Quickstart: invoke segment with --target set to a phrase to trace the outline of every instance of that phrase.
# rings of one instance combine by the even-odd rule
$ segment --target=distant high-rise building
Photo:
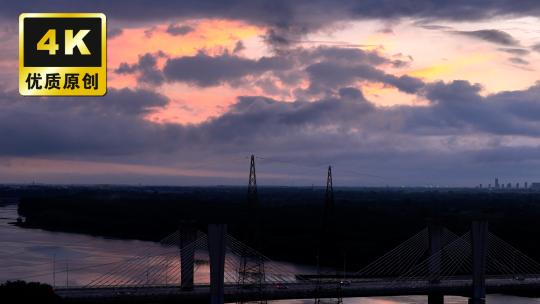
[[[496,189],[500,188],[499,182],[498,178],[495,178],[495,187]]]
[[[511,182],[507,183],[507,189],[510,189],[511,187],[511,183],[509,183]]]
[[[491,189],[491,183],[489,183],[488,186],[489,189]]]
[[[480,190],[481,189],[483,188],[483,184],[481,182],[479,185]]]
[[[528,182],[525,182],[524,184],[524,188],[527,189],[528,187]]]
[[[520,187],[519,181],[517,184],[516,182],[516,189],[519,189]]]

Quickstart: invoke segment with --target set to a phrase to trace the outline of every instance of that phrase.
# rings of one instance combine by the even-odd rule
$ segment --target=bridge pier
[[[210,263],[210,304],[224,304],[224,267],[225,263],[226,241],[225,237],[227,228],[226,224],[209,224],[208,229],[208,244]]]
[[[192,225],[187,225],[182,225],[180,228],[180,243],[179,241],[180,252],[181,278],[180,276],[181,288],[184,290],[192,290],[194,285],[194,262],[195,252],[194,248],[187,247],[192,244],[196,239],[196,230]]]
[[[472,221],[471,230],[472,256],[473,261],[472,265],[473,269],[472,278],[472,294],[469,300],[469,304],[484,304],[486,292],[485,281],[486,256],[487,250],[487,235],[488,225],[487,221]]]
[[[443,228],[437,221],[433,221],[428,224],[429,250],[429,254],[431,258],[428,266],[429,268],[429,276],[431,284],[436,284],[440,283],[441,261],[442,257],[439,253],[442,248],[442,238]],[[428,304],[444,304],[444,294],[437,292],[428,292]]]
[[[429,293],[428,296],[428,304],[443,304],[444,302],[444,294],[438,293]]]

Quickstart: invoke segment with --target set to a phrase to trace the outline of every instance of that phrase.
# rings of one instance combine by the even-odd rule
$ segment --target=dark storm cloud
[[[538,117],[540,117],[540,104],[539,100],[540,92],[540,81],[536,85],[526,90],[520,91],[514,91],[504,92],[491,96],[489,100],[499,107],[504,107],[503,112],[508,112],[510,117],[514,117],[520,120],[524,123],[534,123],[538,122]]]
[[[69,156],[86,155],[92,155],[97,157],[105,155],[126,155],[145,152],[149,145],[166,147],[168,142],[159,143],[166,132],[158,125],[146,121],[142,118],[156,107],[163,107],[169,101],[163,96],[147,90],[109,89],[105,97],[91,97],[81,100],[75,97],[41,98],[24,98],[13,92],[3,92],[0,96],[0,106],[2,110],[0,114],[0,138],[9,139],[9,144],[0,147],[0,154],[14,156],[37,155],[65,155]]]
[[[307,63],[311,63],[314,61],[321,61],[341,63],[351,63],[356,64],[363,63],[371,65],[379,65],[387,63],[392,64],[395,62],[374,51],[367,51],[355,48],[331,47],[319,47],[311,49],[298,49],[294,51],[290,51],[286,54],[297,57]]]
[[[157,61],[158,57],[165,57],[165,53],[159,52],[155,54],[147,53],[139,57],[138,62],[134,64],[122,63],[120,65],[115,71],[116,73],[121,74],[131,74],[138,73],[137,79],[141,83],[156,85],[163,83],[164,77],[162,71],[157,68]]]
[[[213,150],[239,141],[252,142],[259,138],[265,141],[283,141],[288,142],[297,136],[316,141],[330,132],[338,132],[344,144],[350,144],[358,139],[368,135],[372,140],[408,136],[421,140],[423,136],[477,134],[540,136],[540,104],[537,99],[540,92],[540,84],[523,91],[505,92],[484,97],[480,95],[481,87],[464,81],[455,81],[450,83],[435,83],[426,85],[423,94],[431,101],[431,105],[423,107],[399,106],[388,108],[378,108],[368,101],[359,89],[348,87],[340,88],[335,95],[315,101],[284,102],[261,96],[242,96],[225,114],[196,125],[156,124],[145,120],[144,116],[155,108],[164,107],[168,101],[165,97],[147,90],[111,89],[105,98],[90,98],[83,102],[72,98],[51,99],[43,98],[30,102],[20,102],[23,98],[13,93],[4,93],[0,98],[3,110],[0,116],[0,137],[4,143],[0,151],[16,154],[45,154],[95,153],[100,154],[121,153],[130,154],[167,149],[172,151],[181,150],[183,143],[189,142],[191,147],[205,146]]]
[[[152,164],[170,167],[171,161],[206,167],[198,161],[204,154],[218,162],[232,156],[245,155],[247,149],[267,155],[286,157],[301,164],[313,162],[347,164],[346,168],[360,168],[383,175],[404,178],[410,183],[425,181],[430,174],[438,176],[437,168],[444,168],[456,176],[469,173],[474,177],[494,171],[492,162],[497,162],[498,168],[505,168],[506,163],[522,168],[514,162],[526,163],[530,167],[534,165],[522,159],[539,159],[532,154],[540,148],[533,145],[523,147],[522,153],[519,145],[507,146],[501,138],[521,137],[535,139],[540,136],[540,102],[540,83],[524,91],[512,91],[482,96],[480,86],[464,81],[455,81],[448,83],[439,82],[427,84],[417,92],[432,101],[428,106],[409,106],[377,107],[366,99],[358,88],[342,87],[332,95],[313,101],[285,102],[261,96],[243,96],[223,114],[198,124],[188,125],[150,122],[144,118],[152,109],[164,107],[168,102],[166,97],[147,90],[113,89],[104,98],[87,98],[83,101],[76,98],[24,98],[13,92],[0,93],[0,140],[4,143],[0,148],[1,156],[39,156],[116,161],[131,160],[140,164],[150,159]],[[425,168],[417,177],[408,171],[416,168]],[[471,146],[466,138],[471,138],[475,144]],[[392,185],[397,181],[384,181]]]
[[[383,136],[412,136],[419,139],[425,136],[459,136],[467,134],[518,135],[535,137],[540,135],[539,126],[540,105],[537,101],[540,85],[534,86],[525,91],[505,92],[484,97],[480,95],[481,87],[466,81],[456,81],[449,83],[440,82],[426,85],[421,93],[432,102],[428,107],[406,106],[397,106],[389,108],[377,108],[365,99],[360,90],[353,88],[342,88],[336,96],[309,102],[282,102],[260,96],[241,97],[228,113],[200,126],[214,129],[226,138],[263,134],[264,139],[268,139],[269,132],[279,137],[283,136],[282,130],[288,134],[313,131],[317,133],[329,126],[336,126],[344,135],[349,130],[357,129],[376,137]],[[248,132],[243,135],[242,130]]]
[[[472,84],[464,80],[457,80],[449,83],[439,82],[433,83],[428,85],[425,91],[426,98],[435,103],[456,104],[464,102],[470,104],[478,103],[481,99],[480,92],[482,88],[479,84]]]
[[[139,70],[139,64],[129,64],[124,62],[120,64],[118,68],[113,71],[120,74],[132,74]]]
[[[440,82],[426,85],[423,94],[431,100],[431,105],[425,107],[409,106],[398,106],[387,108],[378,108],[365,99],[361,91],[355,88],[341,88],[335,96],[309,102],[303,101],[283,102],[260,96],[250,96],[240,97],[237,103],[226,113],[199,126],[207,136],[234,141],[241,138],[245,139],[261,137],[266,141],[287,140],[287,137],[324,138],[328,132],[347,138],[343,144],[350,144],[360,138],[368,137],[372,140],[385,142],[386,138],[393,140],[397,137],[414,138],[414,141],[422,141],[423,137],[439,136],[488,135],[503,135],[540,136],[540,104],[537,99],[540,92],[540,84],[523,91],[505,92],[484,97],[480,95],[481,87],[466,81],[455,81],[448,83]],[[428,144],[422,148],[431,149]]]
[[[540,114],[540,104],[537,97],[540,92],[540,83],[524,91],[516,91],[502,92],[484,97],[480,95],[482,87],[465,81],[454,81],[450,83],[440,82],[428,85],[425,90],[425,96],[432,101],[432,105],[418,111],[408,111],[412,116],[409,120],[409,127],[415,130],[434,134],[442,132],[448,134],[482,133],[504,135],[540,136],[540,122],[538,118]]]
[[[453,28],[449,26],[440,25],[427,23],[423,20],[415,22],[414,23],[415,25],[422,28],[429,30],[452,30]]]
[[[288,36],[286,32],[284,33],[279,33],[275,30],[273,29],[269,29],[263,37],[266,43],[278,49],[282,47],[286,47],[292,44],[293,42]]]
[[[519,57],[513,57],[509,58],[509,61],[515,64],[522,65],[529,65],[529,63],[528,61],[523,59]]]
[[[105,98],[89,98],[81,101],[76,98],[35,98],[31,101],[22,102],[24,98],[13,92],[4,92],[0,97],[0,105],[3,110],[0,114],[0,139],[5,140],[0,150],[0,155],[15,156],[43,155],[52,156],[83,157],[90,156],[97,159],[107,156],[124,157],[128,155],[140,155],[150,153],[186,153],[186,150],[195,149],[219,150],[228,147],[238,149],[237,143],[242,141],[253,142],[258,137],[268,133],[262,128],[269,127],[268,132],[282,131],[272,134],[284,136],[283,140],[289,141],[286,135],[289,128],[294,134],[303,133],[302,129],[309,126],[326,125],[341,118],[352,119],[357,115],[371,111],[375,108],[364,99],[360,91],[353,88],[344,88],[336,98],[320,101],[315,103],[298,101],[290,104],[263,97],[240,97],[238,101],[226,114],[198,125],[156,124],[145,120],[144,116],[157,107],[164,107],[168,101],[164,96],[146,90],[110,89]],[[257,128],[262,133],[256,134]]]
[[[279,57],[263,57],[257,60],[251,60],[226,53],[218,56],[210,56],[203,53],[199,53],[194,56],[187,56],[167,59],[163,72],[169,81],[181,81],[197,85],[202,87],[213,86],[225,83],[231,84],[247,76],[258,75],[268,71],[277,71],[287,69],[289,65],[288,59]]]
[[[498,109],[492,108],[494,104],[488,104],[480,94],[482,87],[477,84],[471,84],[467,81],[454,81],[449,83],[438,82],[427,85],[423,93],[427,99],[431,101],[431,106],[424,108],[420,108],[416,111],[408,107],[404,113],[407,117],[404,126],[410,132],[427,135],[430,134],[434,135],[465,134],[472,132],[476,132],[501,133],[500,127],[505,125],[504,121],[498,121],[502,113],[499,113]]]
[[[380,82],[395,87],[404,92],[409,93],[414,93],[424,86],[423,80],[405,75],[398,77],[393,75],[387,74],[380,70],[365,64],[338,64],[334,62],[322,62],[310,65],[306,68],[310,81],[310,85],[309,92],[316,93],[322,91],[328,88],[334,88],[341,85],[349,85],[358,80],[363,80],[375,82]]]
[[[107,29],[107,38],[110,39],[114,38],[122,34],[123,30],[120,28],[111,28]]]
[[[343,88],[336,96],[314,102],[303,101],[283,102],[261,96],[243,96],[238,98],[238,102],[232,106],[228,112],[223,115],[198,126],[198,132],[204,134],[204,138],[211,138],[218,142],[239,144],[250,144],[257,149],[269,149],[274,150],[278,147],[271,147],[278,143],[282,144],[278,150],[284,149],[296,154],[303,144],[303,151],[309,151],[311,147],[325,137],[327,132],[323,130],[333,125],[339,129],[343,128],[348,129],[348,125],[359,118],[375,110],[374,106],[365,99],[360,91],[354,88]]]
[[[4,14],[10,15],[33,8],[33,11],[44,11],[57,10],[61,8],[65,11],[91,11],[100,10],[119,18],[138,20],[158,20],[171,17],[198,17],[208,15],[214,17],[244,18],[249,20],[276,24],[281,23],[285,25],[294,20],[304,23],[315,23],[317,19],[358,18],[384,18],[413,17],[438,18],[456,20],[472,20],[482,18],[488,18],[499,15],[515,15],[538,16],[540,12],[540,6],[537,1],[531,0],[516,1],[508,0],[489,1],[485,0],[474,1],[460,0],[453,1],[431,0],[418,0],[412,5],[406,1],[394,0],[361,1],[347,0],[339,0],[335,1],[323,0],[310,1],[306,0],[295,1],[281,0],[258,0],[206,1],[202,3],[198,1],[152,1],[148,0],[130,1],[74,1],[62,0],[51,3],[43,3],[32,1],[10,1],[4,0],[2,4],[4,8]]]
[[[121,22],[172,21],[187,18],[224,18],[241,20],[269,27],[275,31],[268,33],[269,41],[282,43],[295,39],[300,35],[317,30],[337,22],[364,19],[374,19],[393,20],[401,18],[410,18],[432,20],[442,20],[473,21],[501,16],[540,16],[540,2],[533,0],[514,1],[510,0],[480,0],[476,1],[464,0],[447,1],[439,0],[417,0],[412,5],[409,1],[395,0],[369,0],[365,1],[349,0],[301,0],[297,1],[283,0],[261,0],[199,1],[195,0],[179,1],[157,1],[153,0],[121,1],[84,1],[62,0],[41,2],[28,0],[18,1],[2,0],[0,13],[6,18],[13,18],[22,12],[93,11],[104,12],[111,19]]]
[[[491,30],[462,31],[453,31],[453,33],[479,39],[493,43],[509,46],[514,46],[519,45],[519,41],[517,41],[514,37],[507,33],[503,31],[490,29]]]
[[[236,54],[242,52],[246,48],[243,42],[241,41],[237,41],[233,50],[233,54]]]
[[[167,27],[166,32],[174,36],[182,36],[194,31],[196,29],[191,26],[187,25],[183,25],[171,24]]]
[[[295,86],[299,80],[308,77],[311,87],[303,93],[316,94],[350,85],[356,81],[362,80],[372,82],[378,82],[395,87],[406,93],[415,93],[423,86],[423,82],[419,79],[405,75],[398,77],[384,72],[376,67],[382,65],[390,65],[397,68],[408,65],[403,60],[385,58],[375,51],[364,51],[360,49],[333,47],[318,47],[309,49],[295,48],[280,52],[273,56],[256,59],[245,58],[226,52],[220,55],[211,56],[201,52],[193,56],[188,56],[168,58],[162,71],[157,69],[157,57],[164,54],[147,54],[140,56],[138,62],[133,64],[123,63],[114,71],[120,74],[136,74],[140,83],[160,84],[164,81],[175,82],[183,82],[202,87],[206,87],[227,84],[234,86],[259,86],[266,92],[279,92],[274,81],[279,80],[286,85]]]
[[[511,54],[516,55],[524,56],[529,54],[530,52],[529,50],[521,48],[500,48],[497,50]]]

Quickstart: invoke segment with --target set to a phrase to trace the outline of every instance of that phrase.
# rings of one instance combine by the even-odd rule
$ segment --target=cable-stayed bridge
[[[110,271],[80,286],[57,287],[56,292],[69,303],[147,303],[150,298],[153,303],[208,303],[213,296],[226,302],[239,302],[281,299],[313,298],[334,300],[346,297],[409,295],[429,295],[430,303],[443,303],[443,295],[459,295],[469,297],[472,303],[482,303],[486,293],[512,293],[540,288],[540,263],[533,260],[503,240],[487,230],[487,223],[473,222],[471,231],[459,236],[446,229],[435,224],[430,225],[365,267],[355,272],[344,273],[336,270],[336,275],[303,274],[274,261],[225,233],[224,225],[210,225],[208,234],[199,231],[190,236],[177,231],[164,238],[159,249],[143,250],[135,256],[110,266]],[[262,289],[258,285],[258,280],[239,280],[243,257],[248,250],[250,257],[262,260],[265,268]],[[69,269],[72,273],[78,269]]]

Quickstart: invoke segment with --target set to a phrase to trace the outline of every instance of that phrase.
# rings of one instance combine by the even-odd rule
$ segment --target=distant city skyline
[[[242,185],[247,183],[248,156],[255,153],[260,184],[297,186],[324,185],[326,166],[333,165],[335,186],[462,186],[489,185],[497,175],[502,183],[540,182],[540,3],[536,1],[499,1],[487,2],[420,0],[412,7],[401,1],[384,0],[380,1],[211,1],[203,5],[196,1],[59,1],[51,2],[1,1],[0,33],[0,183],[110,184],[185,185]],[[18,94],[18,14],[25,12],[57,12],[62,11],[104,12],[108,21],[108,94],[102,98],[49,98],[23,97]]]

